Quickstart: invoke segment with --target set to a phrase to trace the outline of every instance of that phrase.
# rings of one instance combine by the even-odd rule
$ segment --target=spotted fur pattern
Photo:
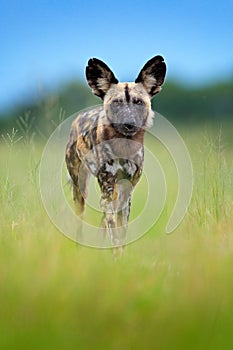
[[[100,207],[103,212],[101,227],[108,231],[113,247],[120,247],[124,245],[130,212],[131,198],[133,189],[139,180],[142,173],[144,156],[144,150],[143,145],[146,128],[152,125],[153,117],[150,100],[160,90],[165,78],[166,66],[161,56],[156,56],[145,64],[134,82],[119,83],[109,67],[103,62],[95,58],[89,60],[86,69],[86,75],[87,81],[93,92],[103,100],[103,105],[81,113],[77,116],[72,125],[69,139],[66,150],[66,164],[73,183],[73,197],[77,214],[82,215],[84,210],[88,181],[90,174],[94,175],[98,180],[101,191]]]

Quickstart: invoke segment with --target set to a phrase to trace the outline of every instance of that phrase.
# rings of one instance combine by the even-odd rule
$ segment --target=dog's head
[[[126,136],[130,136],[136,134],[139,129],[144,128],[150,125],[152,120],[151,104],[150,101],[152,97],[160,91],[165,78],[166,70],[166,65],[162,56],[155,56],[146,63],[142,69],[134,82],[119,83],[110,68],[103,62],[96,58],[90,59],[86,68],[86,76],[88,84],[92,89],[93,93],[103,99],[104,103],[105,112],[109,122],[116,130],[118,132]]]

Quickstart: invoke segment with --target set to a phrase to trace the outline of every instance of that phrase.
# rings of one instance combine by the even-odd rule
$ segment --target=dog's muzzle
[[[116,131],[125,136],[132,136],[136,134],[137,133],[139,129],[136,125],[131,122],[129,123],[113,123],[113,126]]]

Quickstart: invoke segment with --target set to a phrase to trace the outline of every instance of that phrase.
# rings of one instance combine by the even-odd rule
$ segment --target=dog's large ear
[[[135,79],[135,83],[142,83],[150,96],[151,97],[153,96],[161,90],[161,87],[164,81],[166,72],[166,65],[163,57],[158,55],[149,60],[144,66],[140,72],[136,80]]]
[[[111,70],[110,69],[105,63],[100,60],[96,58],[93,58],[88,61],[88,64],[86,68],[86,78],[89,85],[92,89],[94,94],[98,96],[103,99],[106,93],[109,89],[112,83],[117,85],[118,81]]]

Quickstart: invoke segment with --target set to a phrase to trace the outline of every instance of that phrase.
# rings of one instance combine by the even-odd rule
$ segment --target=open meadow
[[[191,156],[194,172],[194,184],[192,200],[187,214],[177,229],[170,235],[164,234],[167,220],[174,204],[177,183],[174,175],[174,165],[169,165],[167,153],[159,144],[148,138],[146,144],[159,158],[167,175],[168,195],[161,217],[145,236],[126,247],[124,255],[119,261],[114,262],[110,250],[99,250],[78,245],[61,234],[50,221],[42,204],[38,182],[38,172],[44,144],[29,137],[18,138],[18,133],[11,135],[4,134],[0,144],[0,198],[1,202],[0,219],[0,349],[46,349],[50,350],[71,349],[152,349],[227,350],[233,349],[233,151],[233,126],[230,122],[222,127],[206,125],[178,129],[185,141]],[[142,177],[133,200],[132,217],[137,215],[145,190],[145,182]]]

